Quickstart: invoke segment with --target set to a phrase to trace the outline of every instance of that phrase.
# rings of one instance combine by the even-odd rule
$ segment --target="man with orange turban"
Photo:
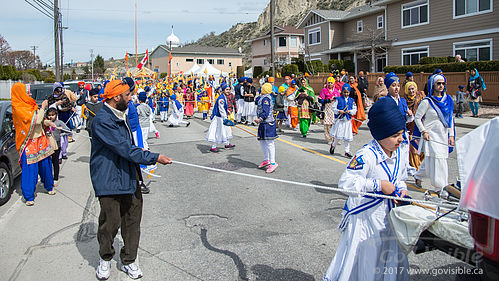
[[[172,164],[171,159],[163,155],[145,150],[135,145],[125,112],[131,99],[131,93],[136,88],[132,78],[127,77],[122,80],[113,80],[106,85],[103,96],[104,104],[93,120],[91,127],[92,132],[90,166],[91,181],[96,195],[99,199],[100,205],[100,211],[97,237],[99,244],[100,263],[96,271],[97,278],[101,280],[110,278],[111,261],[115,253],[113,246],[114,240],[120,226],[124,245],[120,252],[121,269],[133,279],[142,277],[142,271],[135,262],[139,245],[140,231],[140,225],[143,201],[140,186],[142,179],[139,164],[150,165],[157,163],[165,164]]]

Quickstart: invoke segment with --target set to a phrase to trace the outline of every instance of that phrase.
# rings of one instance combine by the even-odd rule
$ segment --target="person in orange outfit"
[[[349,79],[349,83],[352,89],[352,91],[350,91],[350,97],[353,98],[356,104],[357,108],[357,112],[353,115],[351,120],[352,124],[352,131],[354,135],[358,135],[358,128],[362,125],[362,121],[365,121],[366,119],[365,113],[362,100],[362,96],[358,88],[358,84],[355,77],[350,75]]]
[[[288,121],[292,130],[296,130],[299,121],[298,114],[298,108],[296,104],[295,99],[297,92],[298,88],[295,80],[292,80],[291,83],[286,92],[287,99],[286,100],[288,104]]]

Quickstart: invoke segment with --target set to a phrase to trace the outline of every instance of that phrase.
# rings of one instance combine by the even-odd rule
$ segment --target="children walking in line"
[[[409,280],[409,266],[407,256],[400,248],[388,220],[387,215],[397,202],[393,200],[366,196],[350,195],[347,200],[343,209],[341,222],[338,227],[343,234],[333,259],[323,278],[324,281],[348,280],[364,281],[381,280],[390,280],[404,281]],[[368,126],[374,139],[356,153],[339,180],[338,186],[344,190],[368,192],[404,197],[407,192],[406,186],[408,158],[401,156],[400,146],[403,140],[403,136],[406,120],[399,111],[393,99],[381,99],[373,105],[368,114],[369,119]]]
[[[47,111],[47,119],[52,122],[57,126],[55,127],[48,127],[46,132],[52,134],[57,144],[57,148],[51,156],[52,160],[54,186],[58,186],[58,181],[60,168],[60,164],[59,157],[61,150],[61,137],[68,136],[70,130],[65,123],[57,119],[58,111],[54,108],[49,108]]]
[[[353,139],[352,126],[351,120],[352,116],[356,113],[357,109],[354,101],[349,95],[351,88],[349,84],[345,83],[342,88],[342,96],[336,98],[333,104],[333,109],[335,116],[334,123],[331,129],[330,134],[334,140],[330,147],[330,154],[334,154],[335,149],[340,140],[344,140],[345,155],[348,159],[353,157],[350,153],[350,143]]]
[[[218,97],[214,105],[212,115],[211,117],[212,121],[206,136],[207,141],[213,143],[210,151],[214,153],[218,153],[217,144],[225,143],[225,149],[230,149],[235,147],[235,145],[229,143],[232,138],[232,131],[230,127],[224,125],[228,117],[227,109],[228,110],[227,102],[225,94],[228,94],[230,91],[230,87],[225,83],[221,85],[222,92]]]
[[[278,137],[276,131],[276,125],[273,113],[273,106],[271,94],[272,94],[272,84],[266,82],[261,89],[261,95],[256,99],[257,109],[257,119],[254,121],[259,124],[258,131],[258,139],[264,155],[264,160],[257,168],[267,168],[266,173],[273,173],[278,166],[275,160],[275,147],[274,140]]]

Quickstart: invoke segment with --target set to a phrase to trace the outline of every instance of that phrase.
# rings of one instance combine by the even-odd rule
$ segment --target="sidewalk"
[[[477,118],[465,116],[462,118],[455,118],[455,126],[458,127],[473,129],[474,129],[482,125],[493,119],[483,118]]]

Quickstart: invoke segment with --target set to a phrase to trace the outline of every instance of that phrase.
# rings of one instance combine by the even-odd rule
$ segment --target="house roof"
[[[274,36],[279,35],[293,35],[304,36],[304,29],[297,29],[296,27],[292,26],[283,26],[285,27],[279,26],[274,26]],[[251,39],[244,41],[252,43],[251,42],[259,40],[265,38],[269,38],[270,36],[270,28],[269,30],[265,35],[261,36]]]
[[[321,17],[326,21],[335,21],[342,22],[357,18],[362,16],[371,14],[379,12],[384,10],[384,7],[379,6],[367,5],[356,7],[347,11],[335,10],[310,10],[304,18],[298,23],[297,28],[304,28],[306,23],[313,13]]]
[[[209,55],[222,55],[239,56],[243,56],[235,49],[228,48],[222,47],[217,47],[198,45],[194,44],[192,45],[188,45],[180,47],[172,47],[172,54],[186,54]],[[169,53],[169,49],[167,45],[162,44],[157,47],[151,54],[155,53],[160,48]]]

